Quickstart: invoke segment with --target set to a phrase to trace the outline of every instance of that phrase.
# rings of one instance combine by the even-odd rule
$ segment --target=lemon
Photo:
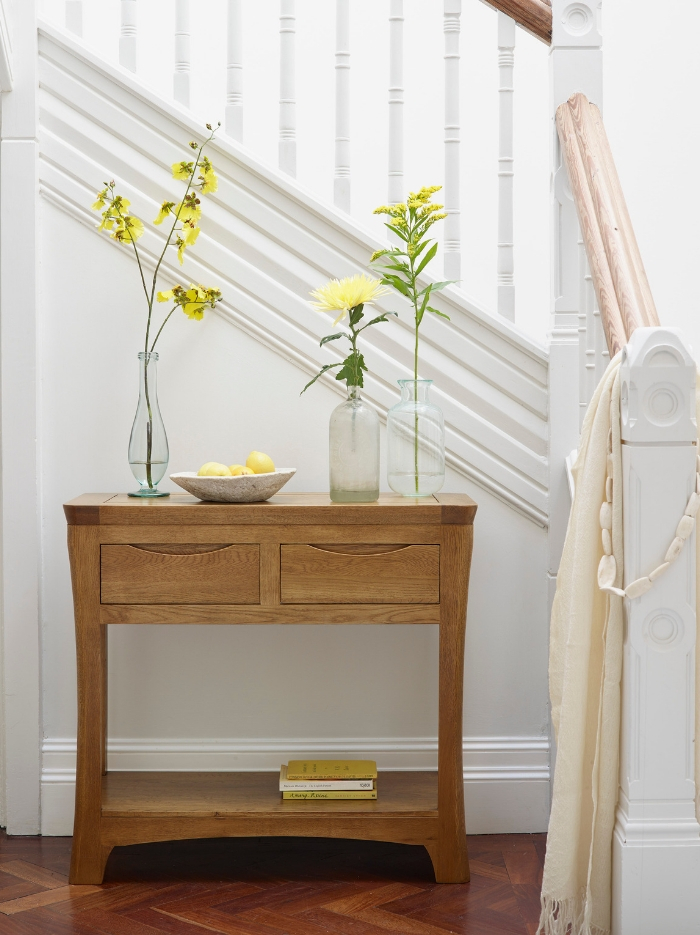
[[[198,476],[230,476],[231,473],[229,469],[226,465],[216,462],[207,462],[198,470]]]
[[[258,474],[270,473],[275,471],[275,466],[271,458],[267,455],[258,451],[251,451],[246,461],[246,466],[251,469],[253,473]]]
[[[255,472],[248,467],[243,465],[237,464],[233,464],[229,466],[230,474],[234,476],[247,475],[251,475]]]

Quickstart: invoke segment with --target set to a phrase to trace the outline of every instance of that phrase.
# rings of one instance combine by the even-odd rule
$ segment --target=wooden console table
[[[370,839],[425,845],[431,857],[437,881],[455,883],[469,880],[463,803],[462,730],[464,637],[475,503],[464,495],[440,495],[418,500],[384,495],[374,504],[334,504],[323,494],[281,494],[262,504],[206,504],[184,494],[148,502],[117,494],[87,494],[65,504],[75,613],[78,674],[78,747],[75,821],[70,883],[101,884],[108,855],[114,846],[187,838],[280,835]],[[376,801],[281,801],[277,772],[106,772],[107,624],[214,624],[439,624],[439,747],[437,772],[381,772]]]

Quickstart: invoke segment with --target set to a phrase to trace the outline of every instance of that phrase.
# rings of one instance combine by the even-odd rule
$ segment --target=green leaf
[[[390,274],[385,274],[382,280],[382,284],[393,286],[398,291],[405,296],[410,298],[409,286],[397,276]]]
[[[436,283],[432,283],[430,287],[431,291],[433,292],[442,290],[448,286],[459,281],[443,281]]]
[[[425,255],[418,266],[415,271],[415,275],[418,276],[428,263],[433,259],[436,254],[438,247],[437,241],[435,242]]]
[[[322,374],[331,369],[342,366],[341,363],[337,363],[333,364],[325,365],[304,388],[299,395],[302,395],[309,387],[315,383]]]
[[[383,323],[388,321],[385,315],[393,315],[398,317],[398,313],[394,312],[386,312],[370,321],[365,325],[357,332],[359,333],[372,325],[379,323]]]
[[[406,276],[410,275],[410,270],[409,266],[405,263],[395,264],[385,265],[385,269],[393,270],[404,273]]]
[[[428,238],[421,242],[417,245],[414,251],[413,257],[414,261],[417,259],[428,244],[431,243],[431,239]]]
[[[426,309],[430,294],[429,289],[424,297],[420,308],[416,314],[417,325],[420,326]]]
[[[427,306],[427,311],[449,320],[451,320],[448,315],[432,307]]]
[[[350,326],[353,327],[363,318],[363,304],[360,304],[350,311],[350,316],[349,318]]]
[[[341,332],[335,334],[326,336],[321,339],[319,346],[323,347],[322,346],[327,343],[334,340],[349,336],[345,332]]]
[[[403,232],[393,225],[385,222],[385,226],[391,231],[398,235],[404,242],[408,242],[409,239],[407,235],[403,233]]]

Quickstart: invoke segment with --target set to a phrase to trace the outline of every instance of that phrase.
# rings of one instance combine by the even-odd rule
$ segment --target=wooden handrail
[[[506,14],[516,21],[519,25],[539,39],[550,45],[552,34],[552,10],[550,0],[482,0],[489,6]]]
[[[625,345],[637,327],[659,325],[658,318],[599,110],[582,94],[575,94],[557,109],[557,126],[597,297],[609,352],[612,356]]]

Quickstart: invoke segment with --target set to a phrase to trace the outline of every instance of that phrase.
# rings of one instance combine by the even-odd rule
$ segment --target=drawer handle
[[[356,544],[336,545],[328,544],[318,545],[310,544],[309,547],[322,552],[351,555],[377,555],[391,553],[405,550],[411,548],[411,545]]]
[[[224,551],[232,546],[229,544],[169,544],[165,545],[157,544],[130,544],[130,547],[142,551],[154,553],[176,555],[191,555],[209,553],[220,551]]]

